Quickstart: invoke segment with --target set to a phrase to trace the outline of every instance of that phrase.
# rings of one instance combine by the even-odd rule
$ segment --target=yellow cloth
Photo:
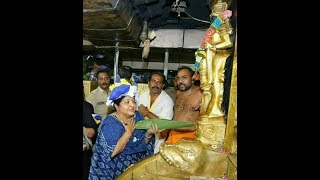
[[[121,78],[119,83],[115,83],[110,85],[109,88],[110,93],[114,88],[120,85],[125,84],[131,85],[126,79],[122,78]]]

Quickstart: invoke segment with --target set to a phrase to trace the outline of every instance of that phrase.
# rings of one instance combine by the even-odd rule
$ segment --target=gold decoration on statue
[[[210,28],[213,28],[214,33],[210,39],[206,43],[206,56],[200,60],[200,65],[199,69],[201,85],[200,86],[203,90],[203,102],[200,111],[201,117],[208,118],[223,117],[224,114],[221,108],[222,101],[224,89],[223,90],[224,76],[224,72],[226,60],[232,53],[232,48],[233,44],[230,39],[230,35],[231,35],[233,31],[230,22],[229,18],[231,15],[231,11],[227,10],[227,4],[220,0],[214,5],[212,10],[211,17],[214,20]]]
[[[168,179],[173,180],[186,179],[190,179],[190,176],[198,176],[220,178],[225,176],[228,166],[228,153],[214,151],[210,149],[205,148],[199,141],[187,140],[183,139],[175,144],[162,144],[160,148],[160,152],[141,161],[135,164],[125,171],[119,176],[116,178],[120,180],[125,179],[141,180],[142,179],[148,180],[152,179],[157,180],[166,180]]]
[[[224,0],[215,0],[217,2],[214,2],[214,0],[211,1],[212,3],[213,1],[211,8],[211,14],[209,16],[211,19],[213,16],[217,16],[220,15],[223,11],[227,10],[228,6],[229,5],[225,2],[222,1]]]

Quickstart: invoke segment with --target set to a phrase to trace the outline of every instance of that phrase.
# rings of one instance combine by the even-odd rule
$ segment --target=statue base
[[[197,131],[196,132],[196,136],[199,141],[207,148],[212,149],[222,148],[223,147],[225,132],[226,126],[224,118],[221,116],[222,117],[208,118],[201,117],[199,122],[197,122],[196,127]]]
[[[131,166],[122,173],[122,174],[116,178],[120,180],[126,179],[141,180],[174,180],[189,179],[192,177],[223,178],[228,175],[228,169],[230,161],[228,157],[228,153],[220,152],[204,148],[198,140],[194,141],[182,139],[182,140],[172,145],[166,144],[162,144],[160,148],[160,153],[155,154]]]

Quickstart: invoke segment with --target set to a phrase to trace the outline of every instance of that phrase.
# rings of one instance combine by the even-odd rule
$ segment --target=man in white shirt
[[[143,115],[146,120],[149,119],[167,119],[172,120],[173,114],[173,108],[174,104],[172,99],[171,98],[163,89],[165,85],[165,77],[162,73],[158,72],[153,72],[150,77],[148,83],[149,91],[147,91],[143,93],[139,96],[137,104],[138,104],[138,111]],[[165,141],[166,135],[166,131],[163,131],[163,132],[156,134],[156,140],[155,144],[154,153],[160,152],[159,151],[160,144],[161,144]]]

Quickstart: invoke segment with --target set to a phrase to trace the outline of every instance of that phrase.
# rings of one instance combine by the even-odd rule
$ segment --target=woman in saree
[[[124,171],[129,166],[153,154],[154,134],[158,132],[157,126],[151,125],[147,131],[145,130],[135,129],[136,122],[143,120],[143,116],[136,109],[136,101],[135,99],[137,91],[136,86],[126,85],[124,84],[114,88],[110,94],[107,105],[113,105],[116,111],[108,115],[101,126],[101,130],[98,134],[96,142],[93,151],[93,155],[90,170],[89,179],[114,179]]]

